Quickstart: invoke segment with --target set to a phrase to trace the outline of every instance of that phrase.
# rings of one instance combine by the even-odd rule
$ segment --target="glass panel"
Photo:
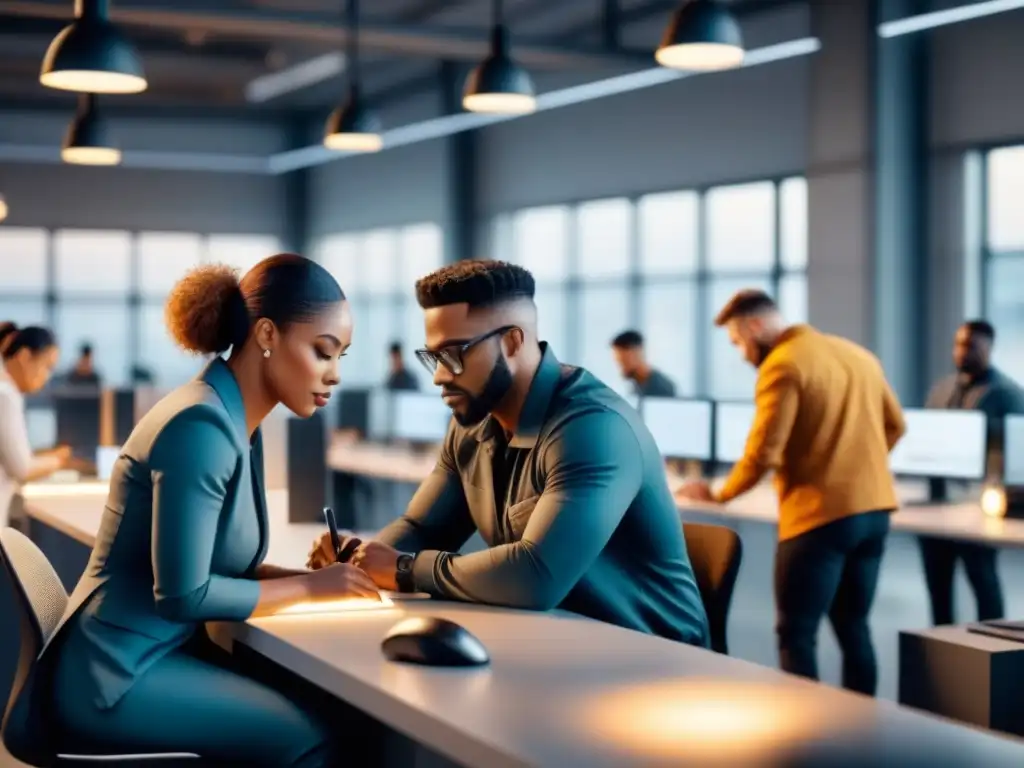
[[[395,286],[396,291],[405,296],[415,296],[415,284],[418,279],[440,268],[444,262],[444,251],[443,234],[441,228],[433,223],[423,223],[406,227],[402,230],[400,240],[400,249],[402,266],[399,277],[399,284]]]
[[[993,349],[994,364],[1016,381],[1024,381],[1024,291],[1020,290],[1024,282],[1024,257],[995,257],[989,263],[987,278],[987,294],[986,298],[987,318],[996,328],[997,336]]]
[[[167,296],[174,285],[187,272],[201,263],[203,252],[203,243],[200,235],[192,233],[143,232],[139,234],[137,242],[139,264],[138,268],[139,290],[144,295],[159,298]]]
[[[578,330],[579,336],[578,360],[573,361],[584,367],[607,384],[621,393],[628,393],[631,388],[622,378],[614,361],[610,345],[612,338],[629,326],[629,289],[620,285],[602,285],[583,288],[579,294],[580,306]]]
[[[64,303],[57,304],[55,329],[63,350],[62,370],[66,370],[73,364],[80,346],[87,343],[92,345],[96,369],[105,386],[118,386],[128,382],[130,314],[126,303]]]
[[[207,261],[226,264],[238,269],[240,276],[244,276],[251,268],[264,259],[281,252],[281,243],[276,237],[265,235],[238,235],[219,234],[208,237],[208,246]]]
[[[387,347],[396,334],[403,330],[395,324],[397,312],[394,302],[387,300],[380,301],[361,300],[354,303],[353,309],[355,313],[355,330],[349,355],[342,359],[341,367],[343,380],[346,385],[361,386],[381,386],[384,382],[387,370]]]
[[[770,270],[774,260],[775,213],[774,208],[775,188],[772,182],[758,182],[750,184],[720,187],[709,190],[706,197],[708,270],[715,272],[753,272]]]
[[[804,323],[808,321],[808,300],[807,275],[803,273],[792,273],[783,275],[780,279],[777,300],[784,320],[789,323]]]
[[[640,242],[640,271],[649,275],[672,273],[691,274],[696,271],[698,263],[698,196],[695,192],[685,191],[648,195],[639,200],[638,215]]]
[[[128,232],[99,230],[60,230],[54,236],[56,290],[63,295],[92,295],[105,293],[124,294],[129,292],[131,284],[131,238]]]
[[[403,319],[401,331],[402,335],[403,353],[406,365],[421,382],[421,386],[426,382],[426,372],[413,355],[413,350],[424,347],[425,341],[424,312],[415,300],[407,299],[402,302],[401,312]]]
[[[527,209],[516,213],[513,226],[514,238],[513,258],[515,262],[529,270],[537,282],[551,282],[564,280],[569,275],[569,209],[564,206],[547,207]]]
[[[577,208],[578,236],[577,251],[577,274],[584,279],[627,275],[630,270],[631,239],[631,224],[632,212],[630,202],[626,197],[585,202]]]
[[[538,316],[538,331],[540,340],[548,342],[556,357],[560,359],[566,359],[571,354],[567,333],[567,292],[563,289],[552,287],[543,287],[537,290],[535,297]]]
[[[754,392],[755,369],[743,359],[741,353],[730,343],[727,331],[713,326],[713,319],[719,310],[737,291],[748,288],[771,291],[770,279],[766,275],[763,279],[733,278],[716,279],[711,282],[709,306],[709,316],[704,319],[702,326],[711,336],[710,345],[709,390],[706,394],[713,398],[723,400],[752,400]]]
[[[394,294],[397,290],[398,266],[398,252],[397,233],[392,230],[376,230],[365,233],[362,238],[359,258],[362,266],[362,286],[369,295]]]
[[[987,204],[988,210],[987,223],[989,247],[995,250],[1017,249],[1024,248],[1024,145],[991,151],[987,160]]]
[[[347,296],[352,297],[358,295],[360,285],[359,276],[359,245],[357,236],[349,235],[328,235],[321,240],[317,253],[318,260],[335,278]]]
[[[696,368],[696,346],[695,335],[698,331],[696,292],[695,283],[688,281],[645,284],[641,290],[642,332],[645,338],[645,350],[648,362],[674,381],[679,396],[691,396],[697,394]]]
[[[29,298],[11,300],[7,299],[0,299],[0,323],[7,322],[12,322],[21,327],[34,325],[49,326],[49,320],[46,301],[42,298]]]
[[[202,357],[189,354],[181,350],[172,339],[167,331],[164,319],[164,308],[162,304],[150,303],[139,307],[139,364],[147,369],[154,377],[156,386],[163,388],[172,388],[180,385],[195,377],[207,361]]]
[[[780,258],[783,269],[801,270],[806,269],[808,257],[808,219],[807,182],[803,177],[796,177],[784,180],[780,188]]]
[[[46,291],[47,283],[47,260],[48,238],[47,232],[43,229],[21,228],[4,226],[0,228],[0,294],[25,293],[42,295]]]

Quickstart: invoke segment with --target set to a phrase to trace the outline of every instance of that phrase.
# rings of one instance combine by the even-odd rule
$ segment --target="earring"
[[[271,355],[271,350],[266,348],[263,352],[263,357],[268,359]]]

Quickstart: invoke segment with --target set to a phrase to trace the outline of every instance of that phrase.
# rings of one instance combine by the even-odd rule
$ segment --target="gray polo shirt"
[[[634,390],[637,395],[647,397],[661,397],[668,398],[675,397],[676,393],[676,389],[674,383],[664,374],[656,369],[652,369],[646,381],[642,383],[634,380]]]
[[[708,645],[707,619],[683,539],[680,517],[666,480],[662,456],[635,409],[584,369],[561,365],[544,343],[542,361],[527,396],[515,434],[509,440],[493,417],[469,428],[451,422],[436,468],[420,487],[405,514],[382,532],[378,539],[400,550],[417,553],[413,577],[417,589],[439,597],[535,610],[562,609],[627,628],[701,646]],[[490,548],[472,554],[455,554],[476,530]]]

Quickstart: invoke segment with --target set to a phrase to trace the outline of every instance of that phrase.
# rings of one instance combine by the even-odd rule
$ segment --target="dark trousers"
[[[873,696],[877,686],[877,667],[868,620],[876,590],[884,547],[890,521],[890,511],[880,510],[849,516],[778,544],[775,565],[775,587],[780,665],[784,671],[817,680],[817,635],[823,616],[828,616],[842,653],[842,684],[844,688]]]
[[[954,578],[957,561],[962,561],[977,604],[978,621],[1004,618],[1004,600],[997,570],[997,552],[995,548],[979,544],[927,537],[920,537],[919,541],[926,582],[929,593],[933,622],[936,626],[956,623],[954,604]]]

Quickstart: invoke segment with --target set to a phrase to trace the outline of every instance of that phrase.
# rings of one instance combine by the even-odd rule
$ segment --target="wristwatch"
[[[414,555],[403,553],[397,557],[395,579],[399,592],[404,593],[410,593],[415,591],[413,580],[413,573]]]

